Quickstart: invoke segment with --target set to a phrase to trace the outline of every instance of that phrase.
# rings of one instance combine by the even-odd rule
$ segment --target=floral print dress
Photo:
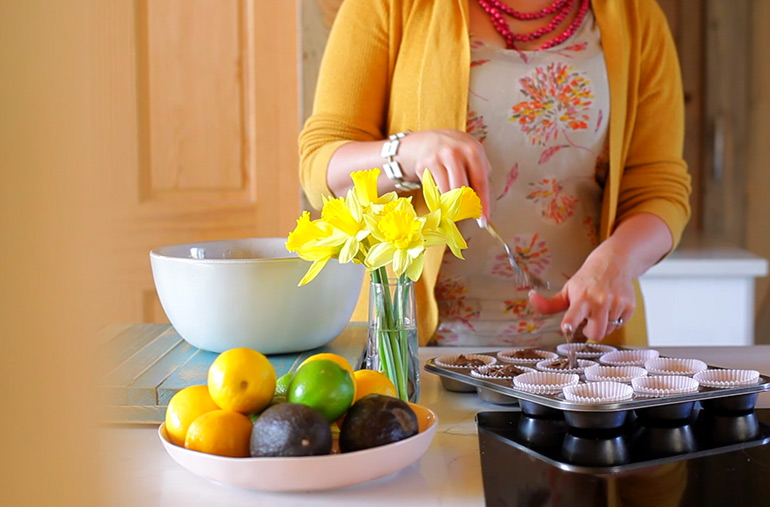
[[[607,140],[609,108],[609,88],[598,26],[590,11],[579,30],[561,45],[543,51],[521,51],[496,48],[471,35],[471,68],[467,131],[482,143],[493,168],[491,177],[492,221],[512,248],[519,264],[551,283],[550,295],[555,293],[578,269],[597,244],[603,185],[607,172]],[[439,325],[432,341],[435,345],[543,345],[564,342],[558,328],[563,315],[545,316],[535,314],[528,302],[528,287],[517,286],[504,249],[471,219],[458,224],[468,244],[463,261],[446,252],[435,291],[439,307]]]

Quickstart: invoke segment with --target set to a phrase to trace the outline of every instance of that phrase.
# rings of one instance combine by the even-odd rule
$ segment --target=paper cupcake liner
[[[497,352],[497,359],[502,362],[516,364],[522,364],[534,366],[538,362],[547,359],[555,359],[559,357],[555,352],[523,347],[522,348],[510,349]],[[540,356],[536,358],[526,358],[516,357],[515,354],[524,351],[531,353]]]
[[[695,359],[669,358],[664,358],[658,357],[646,360],[644,366],[651,375],[686,375],[690,376],[707,369],[707,364],[701,360]]]
[[[564,358],[557,359],[548,359],[536,363],[536,369],[541,371],[561,373],[571,373],[582,374],[586,368],[599,364],[594,361],[583,359],[577,359],[577,368],[555,368],[551,366],[554,362],[568,361]]]
[[[693,378],[705,386],[715,388],[727,388],[745,385],[755,384],[759,382],[759,372],[755,370],[729,369],[711,369],[696,373]]]
[[[519,375],[513,378],[513,383],[515,388],[525,391],[540,394],[559,393],[565,387],[579,383],[579,375],[570,373],[559,373],[536,371]]]
[[[587,381],[594,382],[600,382],[604,381],[625,383],[630,384],[632,379],[647,376],[648,372],[644,368],[637,366],[607,366],[597,365],[586,368],[584,374]]]
[[[595,343],[562,343],[557,346],[557,352],[563,356],[567,356],[570,350],[574,350],[578,358],[597,358],[606,353],[618,350],[614,346]]]
[[[507,367],[513,367],[522,370],[522,373],[532,372],[536,370],[529,367],[521,365],[507,364],[496,363],[491,365],[477,367],[470,370],[471,376],[487,379],[512,379],[521,373],[514,375],[503,375],[505,376],[492,375],[491,373]]]
[[[626,384],[615,382],[593,382],[589,383],[568,386],[563,388],[563,393],[566,400],[572,402],[590,404],[609,403],[623,400],[627,400],[633,397],[634,391],[632,387]]]
[[[662,397],[698,391],[699,382],[691,377],[683,376],[648,376],[636,378],[632,380],[632,386],[634,391],[637,395],[649,397]]]
[[[635,350],[618,350],[604,354],[599,357],[599,362],[603,364],[614,366],[643,366],[646,360],[659,357],[659,351],[652,349],[637,349]]]
[[[474,368],[474,365],[457,365],[456,363],[461,356],[463,356],[467,359],[477,359],[481,361],[486,365],[491,365],[497,362],[496,358],[492,356],[480,354],[457,354],[455,355],[448,355],[439,357],[434,359],[434,363],[443,367],[448,367],[468,369]]]

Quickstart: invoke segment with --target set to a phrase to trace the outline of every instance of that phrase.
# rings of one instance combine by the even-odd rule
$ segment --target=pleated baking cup
[[[608,345],[593,343],[564,343],[557,345],[557,352],[563,356],[567,356],[570,350],[574,350],[578,358],[597,358],[606,353],[616,351],[616,347]]]
[[[496,364],[497,360],[494,356],[479,354],[457,354],[455,355],[451,355],[441,356],[434,359],[434,363],[439,366],[446,367],[469,369],[480,366]],[[482,361],[483,365],[473,364],[461,364],[467,361],[472,361],[475,360]]]
[[[579,384],[568,386],[563,388],[563,393],[566,400],[572,402],[584,404],[593,404],[610,403],[629,399],[633,397],[634,391],[630,385],[617,382],[591,382],[589,383]]]
[[[698,359],[664,358],[658,357],[646,360],[644,366],[650,375],[682,375],[691,376],[708,368],[706,363]]]
[[[632,379],[647,376],[648,374],[647,370],[638,366],[609,366],[596,364],[585,369],[584,374],[587,381],[594,382],[617,382],[630,384]]]
[[[522,348],[509,349],[500,351],[497,354],[497,359],[502,362],[508,363],[529,365],[533,366],[538,362],[547,359],[555,359],[559,357],[557,353],[550,351],[522,347]]]
[[[513,378],[514,387],[524,391],[541,394],[558,393],[565,387],[579,383],[579,375],[571,373],[556,373],[550,372],[537,371],[521,374]]]
[[[670,376],[650,376],[635,378],[632,381],[632,386],[636,395],[648,397],[665,397],[680,394],[695,392],[698,390],[699,382],[693,378],[685,376],[672,375]]]
[[[759,382],[759,372],[755,370],[731,369],[710,369],[696,373],[693,378],[705,386],[715,388],[727,388],[745,385],[755,384]]]
[[[646,360],[659,357],[659,351],[652,349],[636,349],[634,350],[619,350],[606,353],[599,357],[599,362],[603,364],[615,366],[643,366]]]
[[[471,375],[478,378],[491,379],[512,379],[516,376],[524,373],[536,371],[529,367],[521,365],[496,363],[488,366],[480,366],[470,370]]]
[[[541,361],[536,364],[536,369],[542,371],[562,373],[569,373],[582,374],[586,368],[599,364],[594,361],[583,359],[577,359],[577,367],[571,368],[563,365],[568,364],[569,360],[566,358],[559,358],[557,359],[550,359]]]

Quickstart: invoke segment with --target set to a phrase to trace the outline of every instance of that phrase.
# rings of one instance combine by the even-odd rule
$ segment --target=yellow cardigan
[[[335,20],[321,65],[312,114],[300,135],[300,182],[312,206],[320,208],[322,195],[331,195],[325,175],[330,157],[344,142],[382,140],[389,134],[408,129],[413,131],[443,128],[465,130],[469,85],[470,56],[467,0],[345,0]],[[636,212],[652,213],[666,221],[676,245],[689,218],[690,178],[682,156],[684,120],[683,98],[679,62],[666,19],[654,0],[592,0],[592,9],[601,32],[610,88],[609,175],[604,189],[600,237],[606,239],[616,224]],[[424,272],[416,287],[420,344],[426,344],[437,327],[438,311],[434,289],[444,249],[434,247],[426,255]],[[604,341],[611,343],[638,345],[647,343],[643,304],[637,283],[637,308],[631,321]],[[419,191],[414,196],[416,206],[423,205]],[[363,290],[362,301],[366,300],[368,292]]]

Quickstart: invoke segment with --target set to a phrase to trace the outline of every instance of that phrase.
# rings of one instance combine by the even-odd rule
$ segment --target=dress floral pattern
[[[471,77],[466,130],[483,144],[493,169],[490,183],[495,202],[491,217],[523,268],[551,282],[553,294],[565,283],[597,244],[601,195],[606,176],[609,93],[599,31],[590,12],[577,33],[561,45],[542,51],[507,50],[494,47],[471,35]],[[440,271],[435,294],[439,308],[439,324],[433,342],[440,345],[542,345],[564,341],[558,331],[562,315],[542,316],[533,311],[528,301],[529,287],[518,286],[506,254],[492,238],[473,223],[460,223],[460,229],[469,245],[463,261],[446,255]]]

